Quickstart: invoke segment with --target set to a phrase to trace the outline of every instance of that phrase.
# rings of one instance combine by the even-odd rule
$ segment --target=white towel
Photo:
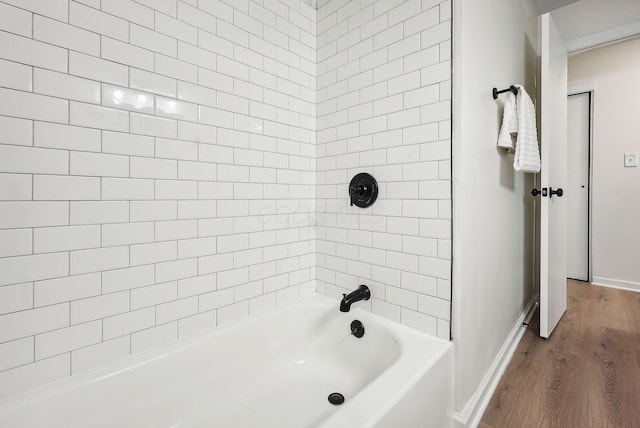
[[[517,138],[513,165],[515,170],[530,173],[536,173],[540,172],[540,156],[537,136],[535,107],[524,87],[520,85],[515,85],[519,90],[516,99],[516,105],[518,120],[518,134]]]
[[[497,143],[498,147],[506,149],[511,153],[513,153],[515,149],[515,142],[513,137],[515,137],[518,131],[518,119],[516,107],[516,97],[510,90],[505,97],[504,108],[502,124],[500,130]]]

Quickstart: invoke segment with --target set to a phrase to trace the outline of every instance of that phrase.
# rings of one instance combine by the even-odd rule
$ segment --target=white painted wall
[[[640,201],[637,197],[640,192],[640,167],[626,169],[623,165],[623,153],[640,153],[640,98],[634,95],[640,93],[640,39],[634,39],[569,57],[569,87],[595,87],[593,102],[593,146],[592,229],[593,281],[601,284],[619,286],[640,290],[640,265],[637,260],[640,253],[640,228],[637,223],[640,216]]]
[[[481,398],[490,370],[512,330],[534,293],[533,270],[533,199],[529,194],[532,184],[532,175],[513,172],[513,156],[496,149],[496,142],[502,115],[502,97],[494,101],[491,95],[492,87],[505,88],[514,83],[523,83],[532,97],[536,94],[535,85],[537,33],[537,18],[524,0],[492,0],[487,2],[454,1],[454,134],[453,175],[454,179],[453,338],[455,345],[455,385],[454,408],[456,421],[462,424],[475,417],[473,411],[477,400]]]

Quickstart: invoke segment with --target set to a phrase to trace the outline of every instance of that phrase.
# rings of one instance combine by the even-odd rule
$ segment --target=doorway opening
[[[567,278],[589,282],[591,278],[591,209],[592,125],[592,111],[593,91],[571,93],[568,95],[567,112],[567,227]]]

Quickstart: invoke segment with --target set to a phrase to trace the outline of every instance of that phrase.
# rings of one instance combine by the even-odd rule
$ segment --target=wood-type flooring
[[[567,310],[549,339],[541,339],[537,330],[529,328],[525,333],[479,424],[479,428],[527,428],[531,427],[576,428],[640,428],[640,293],[601,287],[577,281],[568,280]]]

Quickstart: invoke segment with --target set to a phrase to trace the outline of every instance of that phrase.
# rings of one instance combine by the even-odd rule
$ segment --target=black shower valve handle
[[[378,188],[376,180],[369,173],[360,173],[353,177],[348,187],[350,202],[351,206],[355,205],[361,208],[366,208],[375,202],[378,192]]]

